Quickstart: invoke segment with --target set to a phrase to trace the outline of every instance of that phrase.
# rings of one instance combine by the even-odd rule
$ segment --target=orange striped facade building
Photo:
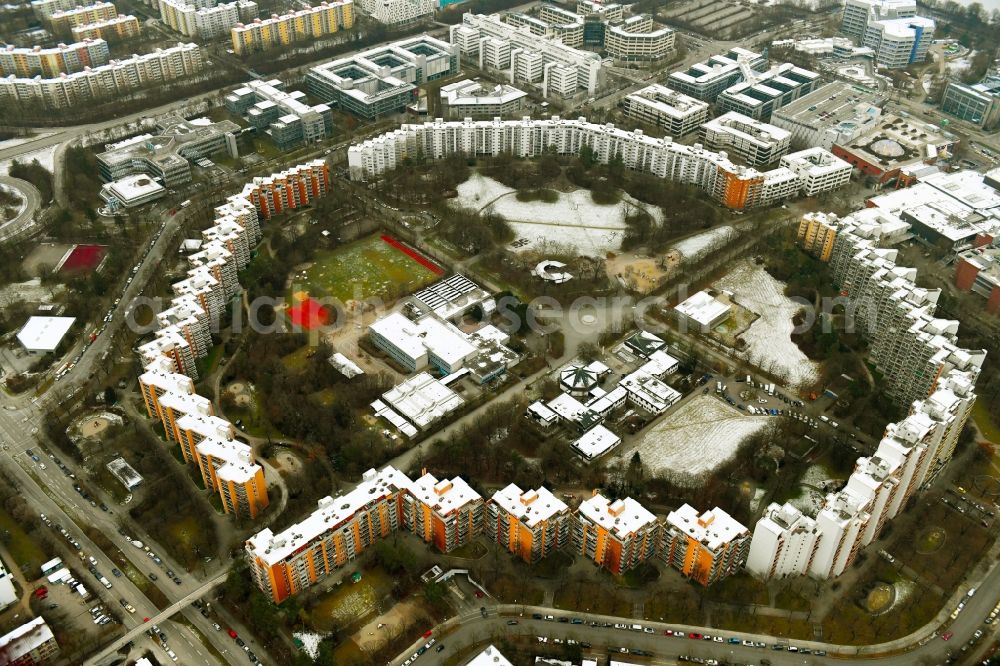
[[[700,514],[687,503],[668,514],[662,533],[661,558],[668,564],[676,568],[685,576],[706,586],[714,583],[737,571],[745,562],[750,548],[751,534],[748,529],[724,511],[718,508]]]
[[[257,177],[245,186],[241,196],[253,203],[262,219],[267,219],[287,211],[299,208],[324,195],[329,191],[330,183],[329,167],[323,159],[317,159],[266,177]]]
[[[654,555],[659,544],[661,526],[658,518],[630,497],[611,501],[596,492],[591,498],[581,503],[574,528],[574,548],[577,554],[582,556],[614,574],[619,575],[638,566]]]
[[[569,507],[544,487],[534,490],[522,491],[516,484],[511,484],[493,495],[487,507],[489,534],[498,544],[531,565],[555,550],[564,548],[570,540],[573,517]]]

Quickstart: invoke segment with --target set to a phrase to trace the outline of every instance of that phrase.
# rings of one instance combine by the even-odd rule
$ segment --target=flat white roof
[[[659,349],[648,356],[648,360],[644,365],[639,368],[639,371],[657,377],[662,377],[676,371],[679,366],[679,361]]]
[[[571,444],[571,447],[579,452],[586,458],[590,460],[603,455],[621,443],[621,438],[616,434],[604,426],[599,424],[587,432],[582,436]]]
[[[549,422],[554,421],[558,416],[555,412],[540,401],[536,401],[528,406],[528,410],[544,421]]]
[[[562,393],[548,403],[547,407],[563,419],[569,421],[576,421],[580,415],[587,411],[587,407],[581,402],[574,397],[566,393]]]
[[[412,482],[406,475],[390,466],[378,472],[371,468],[364,474],[362,482],[347,494],[337,497],[326,497],[319,500],[317,509],[302,521],[287,528],[275,536],[269,527],[249,538],[247,544],[249,552],[269,566],[283,560],[299,549],[324,534],[332,531],[347,521],[368,504],[408,488]]]
[[[0,638],[0,653],[14,661],[39,647],[55,637],[44,619],[40,617],[23,624]]]
[[[462,311],[472,307],[491,298],[490,294],[477,284],[462,274],[455,274],[434,283],[414,294],[413,299],[418,305],[444,319],[448,319]]]
[[[28,351],[39,351],[50,352],[55,350],[75,321],[75,317],[64,317],[32,316],[17,334],[17,339]]]
[[[492,645],[488,645],[484,650],[474,657],[471,661],[467,662],[467,666],[514,666],[511,662],[503,656],[497,648]]]
[[[717,318],[729,313],[730,306],[720,302],[705,291],[699,291],[675,307],[676,310],[702,326],[710,326]]]
[[[137,174],[128,176],[104,185],[108,190],[124,202],[132,201],[153,194],[158,193],[162,194],[166,192],[165,188],[147,175],[143,174]]]
[[[439,516],[447,516],[461,509],[471,503],[482,499],[480,495],[475,491],[460,477],[455,477],[450,480],[439,480],[428,472],[412,483],[409,489],[410,493],[417,499],[433,509]]]
[[[426,372],[422,372],[411,377],[383,394],[382,400],[409,420],[420,429],[426,427],[464,404],[464,400],[456,393]]]
[[[540,486],[537,490],[522,491],[517,485],[512,483],[492,495],[492,501],[518,520],[532,528],[558,514],[568,512],[568,506],[552,494],[550,490]]]
[[[372,323],[368,328],[384,338],[411,358],[418,359],[429,351],[449,365],[459,364],[478,350],[457,327],[433,316],[425,316],[416,321],[411,321],[400,313],[396,312]]]
[[[669,513],[667,517],[667,524],[677,529],[697,541],[710,550],[714,551],[738,538],[749,535],[748,529],[730,516],[727,512],[719,508],[712,509],[699,515],[692,506],[685,504],[676,510]]]
[[[635,500],[629,497],[612,502],[598,493],[582,503],[578,510],[579,514],[591,522],[604,528],[620,539],[628,538],[645,528],[653,526],[656,522],[656,517]]]
[[[652,406],[654,412],[659,413],[682,398],[680,393],[661,381],[651,374],[647,374],[644,370],[640,369],[625,377],[619,382],[619,386],[623,387],[632,395],[638,399]]]

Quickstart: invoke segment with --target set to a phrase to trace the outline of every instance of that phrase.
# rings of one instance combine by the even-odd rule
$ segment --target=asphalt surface
[[[41,205],[41,195],[35,186],[26,181],[0,174],[0,184],[15,191],[24,201],[24,208],[15,218],[0,225],[0,241],[9,239],[23,232],[33,223],[35,214]]]

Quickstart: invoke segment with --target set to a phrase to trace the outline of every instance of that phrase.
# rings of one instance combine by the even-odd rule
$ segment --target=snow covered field
[[[819,365],[808,359],[792,340],[793,318],[802,307],[783,295],[784,284],[771,277],[764,268],[745,259],[713,286],[719,289],[731,291],[736,302],[760,316],[741,337],[746,343],[744,355],[751,363],[784,378],[787,383],[796,387],[806,386],[815,381],[819,373]]]
[[[625,194],[622,202],[610,205],[597,205],[592,202],[589,191],[579,190],[568,193],[559,193],[559,199],[554,203],[518,201],[512,189],[477,173],[457,188],[458,194],[452,205],[479,211],[489,208],[506,219],[518,238],[529,240],[521,249],[548,244],[568,244],[582,255],[603,256],[608,250],[619,250],[626,225],[625,218],[630,206],[646,207]],[[658,222],[662,219],[658,209],[646,208]]]
[[[712,229],[683,240],[673,245],[671,249],[679,252],[685,260],[692,261],[697,260],[711,251],[732,241],[740,234],[731,226],[724,226]]]
[[[740,444],[745,438],[770,426],[769,418],[748,416],[711,395],[697,395],[663,418],[650,429],[631,448],[639,451],[643,463],[653,474],[664,474],[674,483],[691,486],[699,483],[716,468],[732,458]],[[630,451],[623,453],[623,459],[630,459]]]
[[[55,154],[58,144],[37,151],[17,156],[17,161],[24,163],[29,163],[37,159],[41,165],[49,171],[54,173],[54,164]],[[0,163],[0,174],[7,175],[9,171],[12,160],[5,160]]]

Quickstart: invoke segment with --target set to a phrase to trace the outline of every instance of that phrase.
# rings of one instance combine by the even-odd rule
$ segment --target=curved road
[[[10,221],[0,224],[0,242],[20,234],[33,223],[35,214],[41,205],[41,195],[37,188],[29,182],[5,175],[0,175],[0,185],[13,190],[24,200],[24,207],[20,214]]]

